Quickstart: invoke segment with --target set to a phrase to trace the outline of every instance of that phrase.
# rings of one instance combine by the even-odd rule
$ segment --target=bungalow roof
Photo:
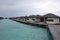
[[[54,14],[50,13],[47,14],[43,16],[45,17],[52,18],[60,18],[60,17]]]
[[[28,17],[30,18],[34,18],[39,17],[39,18],[43,16],[37,15],[32,15]]]

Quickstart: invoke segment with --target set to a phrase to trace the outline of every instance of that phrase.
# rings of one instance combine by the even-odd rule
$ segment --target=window
[[[46,20],[48,21],[52,21],[53,23],[53,20],[51,19]]]
[[[31,19],[34,20],[36,19]]]
[[[29,20],[28,17],[27,20]]]

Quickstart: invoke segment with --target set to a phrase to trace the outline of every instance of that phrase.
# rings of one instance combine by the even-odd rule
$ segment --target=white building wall
[[[26,21],[29,22],[36,22],[33,20],[31,20],[36,18],[28,18],[30,19]]]
[[[47,21],[47,23],[52,23],[50,24],[59,23],[59,18],[49,18],[47,19],[52,19],[54,21]]]

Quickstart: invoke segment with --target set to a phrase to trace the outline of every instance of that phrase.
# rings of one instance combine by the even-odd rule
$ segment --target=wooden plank
[[[60,40],[60,25],[48,25],[48,27],[52,35],[54,40]]]

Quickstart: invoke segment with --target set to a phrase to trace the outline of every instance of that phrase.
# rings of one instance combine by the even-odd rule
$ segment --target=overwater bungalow
[[[39,15],[30,15],[32,16],[28,16],[27,21],[30,22],[40,22],[41,20],[41,16]]]
[[[9,19],[21,21],[26,21],[27,17],[26,19],[26,16],[22,16],[20,17],[13,17],[9,18]]]
[[[60,17],[54,14],[50,13],[45,15],[44,16],[44,22],[46,23],[53,24],[60,23],[59,19],[60,21]]]
[[[55,24],[60,23],[60,17],[54,14],[50,13],[47,14],[42,16],[38,15],[33,15],[26,17],[26,21],[31,22],[42,23],[42,22],[50,24]]]
[[[20,21],[30,22],[37,23],[44,23],[51,24],[55,24],[60,23],[60,17],[54,14],[50,13],[47,14],[42,16],[38,15],[25,16],[19,17],[13,17],[12,19]]]

